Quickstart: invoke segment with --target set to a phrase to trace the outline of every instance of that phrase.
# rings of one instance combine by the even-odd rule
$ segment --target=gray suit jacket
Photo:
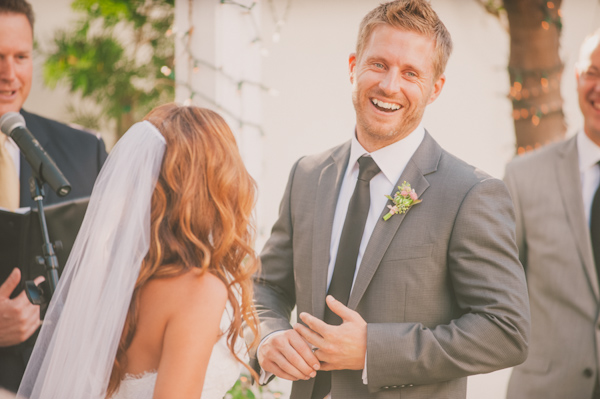
[[[403,215],[395,215],[387,221],[379,220],[368,244],[347,306],[358,311],[368,324],[367,355],[368,385],[363,384],[360,371],[343,370],[332,372],[332,399],[398,398],[409,399],[466,398],[466,376],[491,371],[520,363],[526,358],[529,329],[529,312],[524,272],[518,260],[514,232],[514,215],[510,197],[503,183],[466,164],[444,151],[427,133],[423,142],[409,162],[398,183],[407,180],[423,201]],[[320,318],[324,316],[329,251],[334,212],[350,149],[349,142],[322,154],[303,158],[294,165],[281,205],[279,218],[261,255],[262,271],[254,286],[262,338],[273,331],[290,328],[290,313],[296,304],[299,312],[308,312]],[[314,384],[312,380],[294,382],[291,399],[309,399]]]
[[[529,356],[525,363],[514,370],[509,383],[507,398],[548,399],[591,399],[597,374],[600,349],[600,333],[598,315],[599,290],[588,227],[584,212],[576,141],[575,137],[566,141],[546,147],[531,154],[515,159],[507,167],[505,180],[513,197],[517,219],[517,239],[521,260],[526,269],[531,305],[532,329]]]

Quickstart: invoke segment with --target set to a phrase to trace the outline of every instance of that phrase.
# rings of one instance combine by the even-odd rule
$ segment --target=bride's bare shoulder
[[[149,281],[143,289],[141,294],[142,301],[153,307],[155,311],[161,309],[165,311],[183,309],[191,310],[195,308],[200,311],[203,305],[209,304],[214,307],[224,308],[228,295],[225,283],[216,276],[208,272],[203,273],[198,269],[192,269],[180,275],[166,278],[156,278]]]

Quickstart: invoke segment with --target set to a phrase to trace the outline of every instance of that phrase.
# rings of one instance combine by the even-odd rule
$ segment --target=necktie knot
[[[372,157],[366,156],[362,156],[358,159],[359,167],[359,173],[358,180],[361,180],[369,182],[372,178],[380,172],[380,169],[375,162]]]

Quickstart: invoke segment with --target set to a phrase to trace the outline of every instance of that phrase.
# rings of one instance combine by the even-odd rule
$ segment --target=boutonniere
[[[394,205],[387,205],[390,210],[383,218],[386,222],[392,215],[397,214],[401,214],[405,213],[414,205],[423,201],[418,199],[418,195],[408,182],[404,181],[402,185],[398,187],[399,191],[397,191],[393,197],[386,195],[387,198],[392,201]]]

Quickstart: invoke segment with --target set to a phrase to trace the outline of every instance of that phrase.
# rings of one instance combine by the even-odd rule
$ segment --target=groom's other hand
[[[321,370],[363,370],[365,363],[367,340],[367,323],[358,313],[350,309],[329,295],[326,299],[327,306],[342,319],[342,325],[331,325],[307,313],[301,313],[300,318],[309,328],[299,323],[293,327],[303,338],[318,349],[314,353],[321,362]]]
[[[39,306],[30,303],[24,291],[14,298],[10,299],[11,294],[17,286],[21,278],[21,273],[19,269],[15,268],[6,280],[0,287],[0,347],[10,346],[22,343],[30,337],[37,329],[40,325],[40,311]],[[43,276],[34,280],[37,285],[44,280]]]
[[[271,337],[267,337],[260,347],[258,353],[258,360],[261,367],[264,371],[271,373],[281,378],[293,381],[300,380],[307,380],[316,376],[316,372],[320,367],[320,363],[308,344],[295,330],[287,330],[282,332],[276,333]]]

